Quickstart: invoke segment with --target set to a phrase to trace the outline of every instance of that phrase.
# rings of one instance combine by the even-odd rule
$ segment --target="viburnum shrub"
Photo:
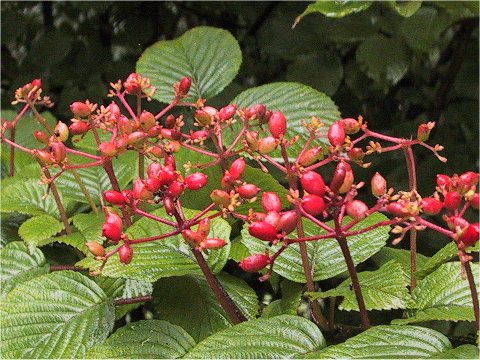
[[[426,148],[443,163],[442,146],[428,144],[429,135],[436,122],[421,123],[414,138],[407,139],[377,132],[361,117],[323,120],[320,113],[306,118],[290,133],[291,121],[287,112],[270,101],[245,104],[247,95],[221,107],[208,106],[208,99],[197,96],[208,81],[219,81],[213,71],[204,80],[201,73],[176,75],[182,68],[161,78],[164,82],[176,76],[169,103],[159,111],[150,112],[144,106],[156,96],[155,82],[140,71],[110,85],[109,102],[101,104],[79,99],[71,104],[72,119],[52,123],[37,109],[54,105],[44,93],[40,78],[17,89],[13,105],[21,105],[14,119],[2,121],[1,140],[9,149],[10,172],[3,190],[4,211],[34,215],[20,226],[19,233],[26,243],[12,242],[3,249],[5,261],[17,278],[8,279],[2,311],[2,353],[8,357],[119,357],[131,351],[130,357],[224,356],[231,357],[262,357],[295,356],[320,350],[326,345],[322,333],[335,331],[335,298],[344,297],[339,309],[359,311],[362,331],[372,327],[369,310],[409,309],[407,315],[393,321],[399,325],[430,320],[479,321],[478,297],[471,265],[473,256],[470,252],[479,240],[479,223],[466,220],[467,212],[479,210],[478,173],[471,171],[460,174],[437,174],[437,186],[427,194],[418,193],[414,147]],[[366,178],[361,170],[371,166],[373,159],[391,152],[404,153],[409,189],[393,189],[379,172]],[[280,277],[282,298],[259,313],[256,293],[241,279],[221,272],[228,260],[231,274],[262,273],[257,280],[278,288]],[[448,340],[432,329],[385,324],[371,329],[357,337],[388,334],[393,333],[442,339],[443,344],[428,350],[433,354],[448,350]],[[38,185],[38,178],[21,185],[27,176],[15,167],[19,151],[37,162],[48,197],[32,198],[28,183]],[[57,242],[73,246],[81,260],[74,265],[53,263],[49,267],[37,247]],[[132,310],[125,306],[154,301],[157,320],[146,320],[120,328],[108,340],[115,321]],[[356,266],[384,248],[389,233],[394,235],[393,246],[409,235],[409,251],[394,249],[384,253],[378,271],[357,273]],[[415,250],[426,229],[451,242],[440,256],[427,259]],[[14,137],[16,128],[29,121],[43,127],[31,132],[38,146],[26,147]],[[181,351],[172,344],[170,350],[152,349],[153,353],[142,353],[145,341],[160,346],[169,336],[184,343]],[[228,36],[213,29],[201,28],[185,34],[204,42],[215,36]],[[346,280],[335,288],[318,282],[347,272]],[[309,311],[304,317],[296,316],[303,291],[304,283]],[[436,288],[436,281],[442,281],[462,298],[461,302]],[[243,227],[240,240],[230,238],[231,226]],[[331,297],[330,316],[317,299]],[[271,329],[277,335],[273,344],[267,345]],[[157,343],[148,333],[155,330],[161,334]],[[224,344],[235,323],[236,334]],[[242,338],[241,334],[255,337],[252,344]],[[303,331],[288,341],[292,329]],[[437,291],[437,303],[428,297]],[[237,343],[241,350],[226,350]],[[301,343],[300,350],[287,342]],[[459,262],[445,262],[458,255]],[[270,347],[270,353],[260,351],[261,347]],[[27,343],[21,337],[34,336]],[[432,310],[440,306],[441,315]]]

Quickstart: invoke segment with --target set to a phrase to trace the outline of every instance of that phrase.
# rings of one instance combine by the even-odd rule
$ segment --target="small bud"
[[[322,176],[314,171],[309,171],[304,173],[301,179],[301,184],[304,190],[311,194],[314,194],[322,197],[325,193],[325,183]]]
[[[133,257],[133,249],[127,244],[125,244],[121,246],[119,250],[119,258],[121,263],[125,265],[128,265],[131,261]]]
[[[197,233],[201,235],[204,239],[205,238],[209,235],[211,225],[210,227],[211,222],[210,218],[205,218],[200,221],[198,226]]]
[[[216,118],[218,114],[218,110],[213,107],[209,106],[205,106],[204,108],[200,109],[199,109],[195,112],[194,116],[198,124],[202,126],[210,125],[213,123]]]
[[[232,163],[229,169],[229,172],[232,177],[236,180],[240,178],[242,175],[246,167],[246,164],[244,159],[242,158],[238,158]]]
[[[287,234],[289,234],[296,229],[298,222],[298,215],[296,211],[287,211],[280,214],[280,218],[277,224],[277,229],[286,233]]]
[[[223,121],[230,120],[235,114],[238,106],[231,104],[229,105],[228,105],[219,110],[218,116],[220,121],[222,122]]]
[[[69,130],[72,135],[82,135],[86,133],[90,128],[90,124],[83,121],[76,121],[78,122],[74,122],[69,126]]]
[[[258,138],[258,132],[250,130],[247,130],[245,133],[245,140],[250,150],[254,151],[258,150],[259,141]]]
[[[196,131],[191,134],[191,139],[195,141],[201,141],[205,140],[209,136],[209,132],[206,130],[198,130],[200,131]]]
[[[209,239],[205,239],[202,243],[202,247],[206,249],[219,249],[225,246],[227,243],[224,239],[220,238],[207,238]]]
[[[374,176],[372,177],[371,182],[371,190],[373,195],[378,198],[379,197],[383,196],[387,191],[387,183],[384,177],[377,172],[376,172]]]
[[[47,165],[52,164],[56,161],[55,160],[50,152],[43,150],[34,150],[34,154],[38,159],[47,164]]]
[[[474,223],[472,224],[471,224],[464,230],[459,239],[467,246],[472,246],[479,240],[480,234],[480,223]]]
[[[240,196],[241,197],[245,199],[251,199],[255,197],[258,193],[260,190],[260,188],[253,184],[246,184],[239,186],[236,190]]]
[[[425,198],[423,198],[421,202],[421,206],[425,214],[433,216],[439,214],[443,207],[443,203],[439,200],[435,198],[429,197]]]
[[[265,211],[273,211],[280,212],[282,208],[282,205],[280,197],[275,193],[271,192],[264,192],[262,196],[262,207],[263,207]]]
[[[475,193],[471,199],[469,203],[471,207],[478,210],[480,207],[480,193]]]
[[[75,102],[70,105],[70,108],[75,117],[86,117],[91,114],[91,108],[86,104],[82,102]]]
[[[41,79],[35,79],[31,81],[31,85],[34,87],[38,87],[36,88],[38,89],[42,88],[42,83]]]
[[[56,126],[54,132],[54,133],[59,140],[59,141],[64,142],[68,139],[69,135],[69,131],[68,126],[64,123],[60,121],[59,121]]]
[[[152,154],[156,157],[158,158],[162,158],[165,156],[165,152],[162,147],[157,146],[153,146],[149,148],[148,147],[147,152]]]
[[[124,135],[128,135],[132,133],[133,132],[133,128],[132,123],[127,117],[123,115],[119,115],[117,119],[116,120],[119,132]]]
[[[135,131],[128,135],[127,140],[127,144],[130,145],[140,144],[142,142],[146,139],[148,135],[143,131]]]
[[[273,241],[277,239],[278,230],[272,225],[264,221],[262,222],[255,222],[249,225],[249,226],[248,230],[250,235],[264,241]]]
[[[61,163],[65,158],[67,154],[65,145],[61,142],[53,142],[52,144],[51,142],[52,155],[55,160],[57,163]]]
[[[105,256],[105,249],[100,243],[94,242],[86,242],[85,244],[91,253],[95,256],[101,257]]]
[[[190,229],[186,229],[182,231],[182,236],[190,245],[195,246],[199,243],[203,241],[205,238],[200,234]]]
[[[286,134],[287,126],[287,122],[284,114],[280,111],[277,111],[271,114],[269,121],[269,128],[271,133],[274,138],[281,138]]]
[[[346,134],[354,134],[358,132],[361,128],[361,126],[360,122],[355,119],[351,118],[345,118],[341,120],[340,121],[344,128]]]
[[[218,205],[227,206],[231,203],[231,198],[228,192],[222,190],[216,189],[210,194],[210,199],[211,197],[212,201]]]
[[[120,117],[121,113],[121,111],[119,107],[116,103],[112,101],[107,107],[108,112],[109,112],[112,119],[116,120]]]
[[[142,92],[142,88],[141,83],[142,79],[140,74],[135,73],[131,73],[127,78],[123,85],[125,89],[128,94],[136,95],[140,95]]]
[[[152,113],[144,110],[141,114],[139,118],[140,125],[141,127],[144,131],[148,131],[154,126],[157,124],[154,116]]]
[[[117,155],[117,149],[115,144],[111,142],[104,142],[99,145],[99,149],[103,156],[112,157],[116,155]]]
[[[354,161],[362,161],[365,155],[364,151],[360,148],[356,147],[354,147],[347,154],[350,159]]]
[[[465,186],[467,190],[477,185],[479,180],[479,174],[472,171],[468,171],[459,176],[461,183]]]
[[[48,144],[49,142],[49,137],[42,131],[37,131],[39,130],[35,131],[34,132],[34,136],[36,139],[38,141],[44,144]]]
[[[456,209],[461,205],[462,197],[458,192],[456,192],[452,191],[445,194],[444,205],[445,208],[452,211]]]
[[[259,123],[263,124],[267,122],[268,120],[269,119],[265,119],[266,112],[267,110],[265,105],[263,104],[256,104],[251,107],[251,108],[247,110],[247,116],[251,119],[258,119]]]
[[[269,258],[267,255],[263,254],[255,254],[250,256],[249,256],[242,260],[239,265],[241,269],[247,272],[257,272],[261,270],[266,267],[269,263]]]
[[[328,131],[328,138],[331,145],[337,147],[335,146],[340,146],[344,143],[346,135],[344,127],[342,123],[337,121],[333,124],[330,127]]]
[[[178,88],[180,96],[181,95],[187,95],[189,91],[191,86],[191,82],[192,82],[190,77],[183,77],[180,81]]]
[[[126,201],[125,196],[120,192],[119,192],[112,190],[108,190],[103,193],[103,195],[105,200],[113,205],[124,205]]]
[[[368,206],[363,202],[359,200],[354,200],[352,201],[347,203],[346,207],[346,211],[349,216],[358,221],[366,217],[368,210]]]
[[[304,196],[301,202],[302,207],[304,211],[313,216],[317,216],[323,213],[327,208],[327,206],[325,202],[322,197],[319,196],[314,194],[311,194]]]
[[[431,128],[427,125],[429,124],[420,124],[417,130],[417,139],[423,142],[428,140],[429,139]]]
[[[465,229],[468,225],[469,227],[469,222],[463,218],[459,216],[452,216],[450,217],[444,216],[444,220],[445,220],[450,230],[452,230],[456,231],[457,228],[461,229]]]
[[[206,186],[208,180],[208,176],[202,173],[197,172],[190,175],[185,178],[185,185],[187,189],[194,190],[198,190]]]
[[[305,167],[313,164],[318,160],[322,158],[323,158],[323,151],[321,147],[317,147],[308,150],[304,152],[298,161],[300,165]]]
[[[258,152],[262,154],[268,154],[275,150],[278,144],[275,138],[271,136],[260,139],[258,142]]]

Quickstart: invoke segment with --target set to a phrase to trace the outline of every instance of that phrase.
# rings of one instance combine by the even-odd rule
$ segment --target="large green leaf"
[[[94,347],[88,351],[87,357],[95,359],[111,358],[136,359],[170,359],[179,358],[186,354],[195,344],[194,339],[184,330],[180,327],[161,320],[144,320],[129,324],[119,329],[104,342]]]
[[[72,233],[59,236],[55,237],[52,237],[42,240],[36,242],[35,245],[39,247],[58,242],[64,244],[69,245],[79,250],[85,254],[91,254],[85,244],[87,241],[83,235],[79,232],[74,232]]]
[[[479,348],[474,345],[468,344],[464,344],[466,345],[461,345],[455,348],[434,356],[430,358],[439,359],[479,359]]]
[[[363,296],[367,310],[379,310],[402,309],[406,308],[409,301],[410,297],[407,287],[409,282],[402,269],[401,265],[394,261],[390,261],[375,271],[362,272],[358,274]],[[342,296],[343,300],[339,307],[342,310],[352,311],[351,310],[359,311],[357,300],[351,284],[350,278],[343,282],[336,288],[328,291],[316,293],[310,293],[311,299],[325,298],[335,296]]]
[[[344,272],[348,269],[347,268],[340,247],[336,239],[326,239],[328,240],[311,241],[307,242],[307,249],[310,261],[313,265],[315,281],[331,278]],[[359,264],[369,258],[380,250],[385,245],[390,228],[388,227],[380,227],[369,232],[349,237],[347,240],[355,264]],[[292,244],[276,259],[273,269],[273,271],[290,280],[303,283],[306,281],[303,269],[300,251],[298,244]],[[268,244],[251,236],[248,232],[248,224],[245,224],[242,233],[242,242],[249,250],[251,254],[263,253]],[[352,232],[388,219],[380,213],[375,213],[352,227]],[[304,220],[305,236],[314,236],[326,233],[311,222]],[[272,246],[270,253],[274,253],[281,245]],[[352,220],[346,216],[344,222],[346,223]],[[329,226],[333,226],[333,222],[328,222]],[[295,233],[292,233],[291,238],[295,238]]]
[[[339,18],[346,16],[350,14],[359,12],[363,11],[367,9],[372,5],[372,1],[350,1],[318,1],[312,4],[308,5],[305,11],[297,17],[296,22],[300,21],[304,16],[313,13],[317,12],[322,14],[328,17]]]
[[[419,10],[422,5],[422,0],[410,0],[406,1],[389,1],[385,3],[389,5],[397,12],[397,13],[404,17],[409,17],[413,15]]]
[[[253,358],[260,359],[265,358],[269,359],[276,358],[295,358],[302,354],[320,349],[326,346],[324,337],[318,328],[311,322],[304,318],[290,315],[283,315],[265,319],[263,318],[249,321],[239,324],[216,333],[197,344],[185,357],[190,358],[215,358],[238,359]]]
[[[322,93],[309,87],[298,83],[288,82],[279,82],[260,86],[246,90],[237,96],[231,103],[237,104],[240,108],[247,107],[257,104],[264,104],[270,109],[275,111],[280,110],[285,114],[288,123],[287,136],[291,137],[299,135],[301,139],[296,144],[289,148],[289,157],[296,157],[300,152],[305,139],[309,136],[308,132],[302,124],[303,121],[310,121],[313,115],[319,118],[328,126],[340,118],[340,114],[335,104],[329,97]],[[232,128],[232,130],[225,130],[224,137],[227,144],[237,135],[241,125],[238,121]],[[259,128],[252,126],[252,129],[259,130],[261,136],[265,136],[270,135],[266,126],[264,131]],[[279,150],[272,153],[274,157],[279,157]]]
[[[297,315],[296,314],[302,298],[303,286],[300,284],[293,282],[284,279],[280,284],[282,298],[272,301],[262,312],[262,317],[271,317],[283,314]]]
[[[417,268],[415,275],[418,279],[422,279],[430,273],[437,269],[440,265],[448,261],[457,257],[458,255],[458,249],[455,243],[452,241],[442,248],[425,262]]]
[[[38,179],[24,179],[26,180],[18,181],[2,186],[1,193],[2,204],[1,209],[2,212],[17,212],[30,215],[40,215],[49,214],[58,218],[60,217],[58,209],[52,194],[51,193],[45,197],[47,189],[44,185],[40,184]]]
[[[235,38],[226,30],[209,27],[197,27],[186,32],[176,40],[162,40],[147,48],[138,61],[136,69],[138,73],[150,78],[152,85],[157,88],[154,98],[160,101],[168,103],[174,99],[173,84],[179,82],[182,77],[188,76],[193,80],[188,99],[195,101],[198,97],[208,99],[219,93],[231,82],[238,72],[242,59],[241,51]]]
[[[80,232],[85,238],[89,242],[103,242],[104,238],[102,236],[102,227],[105,220],[105,217],[103,213],[96,214],[92,213],[86,214],[80,213],[72,216],[72,221],[74,225]]]
[[[388,262],[393,260],[401,266],[403,270],[403,273],[407,279],[410,279],[410,251],[408,250],[394,248],[388,247],[383,247],[379,252],[372,257],[372,259],[377,265],[382,266]],[[416,256],[417,264],[417,268],[423,267],[425,263],[430,259],[422,254],[417,253]]]
[[[180,326],[186,330],[197,342],[214,333],[231,325],[227,315],[218,302],[213,292],[203,275],[188,275],[180,277],[172,277],[160,279],[154,287],[154,303],[159,318]],[[245,282],[228,274],[222,273],[217,276],[223,287],[244,315],[249,319],[254,318],[258,311],[258,302],[256,294]]]
[[[64,224],[60,221],[50,215],[39,215],[29,219],[22,224],[18,229],[19,234],[25,242],[29,244],[36,245],[39,241],[44,240],[48,238],[53,236],[59,232],[64,229]]]
[[[451,349],[451,345],[447,337],[440,333],[432,329],[414,326],[394,326],[382,325],[371,328],[360,334],[347,340],[343,343],[336,345],[330,346],[322,350],[308,354],[305,358],[338,359],[389,358],[393,359],[406,358],[428,358]]]
[[[112,256],[107,262],[102,272],[107,277],[120,277],[153,282],[162,277],[177,276],[201,272],[190,247],[180,235],[160,240],[132,245],[134,252],[133,261],[128,265],[121,264],[117,256]],[[211,250],[206,253],[207,261],[213,272],[220,272],[228,259],[230,244],[229,240],[231,228],[229,224],[221,218],[214,218],[212,222],[209,237],[219,237],[227,240],[227,245],[218,250]],[[136,239],[160,235],[172,231],[171,227],[147,218],[142,218],[131,226],[127,231],[129,238]],[[100,263],[91,257],[79,261],[77,265],[93,270],[99,267]],[[170,218],[163,208],[151,212],[154,215],[166,218]],[[186,218],[191,218],[198,212],[184,208]],[[108,251],[114,248],[110,247]]]
[[[459,321],[475,321],[472,301],[468,281],[461,278],[460,270],[461,270],[460,262],[450,262],[440,266],[438,269],[420,281],[418,285],[412,293],[412,297],[415,304],[415,311],[413,315],[406,319],[397,319],[392,321],[393,324],[404,324],[434,320]],[[480,291],[478,271],[478,264],[472,264],[477,290]]]
[[[114,307],[105,294],[97,284],[80,273],[68,271],[63,271],[44,275],[21,284],[11,291],[0,307],[2,314],[0,335],[2,339],[0,350],[4,358],[81,358],[85,356],[87,349],[104,340],[112,329],[114,322]]]
[[[28,249],[26,245],[22,242],[16,241],[7,244],[4,248],[0,249],[0,293],[2,299],[16,286],[33,278],[48,273],[49,271],[49,267],[42,252],[37,249]]]

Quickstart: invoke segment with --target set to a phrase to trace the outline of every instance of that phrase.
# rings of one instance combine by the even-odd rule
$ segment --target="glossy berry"
[[[471,246],[475,244],[479,239],[480,233],[480,223],[473,223],[468,226],[463,232],[460,237],[460,240],[467,246]]]
[[[219,249],[225,246],[227,243],[224,239],[220,238],[207,238],[201,244],[203,248],[208,249]]]
[[[344,127],[346,134],[354,134],[358,132],[361,128],[361,124],[356,119],[352,118],[345,118],[340,121]]]
[[[264,221],[274,226],[274,227],[278,229],[277,226],[278,222],[280,218],[280,213],[276,211],[269,211],[266,215],[263,221]]]
[[[404,217],[408,215],[408,212],[405,206],[405,204],[397,202],[392,202],[394,203],[389,203],[386,207],[386,211],[395,216],[396,217]]]
[[[133,257],[133,249],[127,244],[125,244],[121,246],[118,253],[119,253],[119,258],[121,263],[125,265],[128,265],[131,261]]]
[[[456,231],[459,229],[465,229],[468,225],[469,227],[469,222],[462,217],[460,216],[452,216],[450,217],[446,217],[445,219],[448,227],[452,230]]]
[[[144,180],[145,188],[149,191],[153,193],[157,192],[161,187],[163,185],[161,181],[158,177],[150,177]]]
[[[69,126],[69,130],[72,135],[82,135],[86,133],[90,129],[90,125],[87,123],[83,121],[78,121],[73,123]]]
[[[266,241],[273,241],[277,239],[278,230],[272,225],[267,222],[263,221],[261,222],[255,222],[249,225],[248,232],[249,230],[249,234],[261,240]]]
[[[166,212],[168,215],[174,215],[176,211],[175,206],[175,204],[172,198],[167,196],[165,196],[163,200],[163,204]]]
[[[231,165],[229,169],[230,174],[235,180],[239,179],[242,175],[246,167],[245,159],[241,158],[237,158]]]
[[[437,177],[436,181],[438,186],[442,189],[448,189],[451,185],[451,179],[449,176],[442,174],[438,174]]]
[[[263,254],[255,254],[250,256],[249,256],[242,260],[239,265],[241,269],[247,272],[257,272],[261,270],[266,267],[269,263],[269,258],[267,255]]]
[[[142,80],[141,75],[140,75],[136,73],[131,73],[127,78],[123,85],[127,93],[134,95],[140,95],[142,91],[141,80]]]
[[[108,239],[116,243],[121,239],[122,232],[122,228],[117,225],[117,224],[105,222],[102,227],[102,235],[106,237]]]
[[[205,240],[205,236],[201,236],[203,235],[190,229],[186,229],[182,231],[182,236],[187,242],[193,246],[195,246],[204,240]]]
[[[75,102],[70,105],[70,108],[75,117],[85,117],[91,114],[91,108],[86,104],[82,102]]]
[[[255,197],[258,193],[260,190],[260,188],[253,184],[246,184],[239,186],[236,190],[237,192],[240,196],[241,197],[245,199],[251,199]]]
[[[435,198],[429,197],[425,198],[423,198],[421,202],[421,206],[423,210],[424,213],[428,215],[437,215],[441,211],[443,207],[443,203],[439,200]]]
[[[283,137],[286,133],[287,127],[287,122],[285,116],[281,111],[273,112],[269,119],[269,128],[271,133],[273,137],[278,139],[279,138]]]
[[[353,147],[355,148],[351,148],[347,154],[350,159],[354,161],[360,161],[364,159],[365,153],[362,149],[358,147]]]
[[[479,174],[472,171],[468,171],[459,176],[462,183],[468,190],[469,188],[477,185],[479,180]]]
[[[311,165],[323,157],[323,151],[321,147],[315,147],[317,148],[312,148],[304,152],[300,157],[298,161],[300,165],[305,167]]]
[[[171,197],[174,198],[175,198],[179,197],[182,193],[184,189],[184,184],[178,181],[174,181],[168,186],[166,194]]]
[[[191,86],[191,82],[192,82],[190,77],[183,77],[180,81],[178,89],[180,94],[183,95],[189,94],[188,93],[189,91]]]
[[[445,194],[444,205],[445,208],[452,211],[456,209],[461,205],[462,197],[459,193],[453,191]]]
[[[48,144],[49,142],[49,137],[42,131],[37,130],[35,131],[34,132],[34,136],[36,139],[38,141],[44,144]]]
[[[112,157],[116,155],[117,155],[117,149],[115,144],[111,142],[103,142],[105,143],[101,143],[98,147],[103,156]]]
[[[354,200],[352,201],[347,203],[346,208],[346,213],[354,219],[358,221],[366,217],[367,215],[368,210],[368,206],[363,202],[359,200]]]
[[[380,197],[387,193],[387,182],[384,177],[377,172],[376,172],[374,176],[372,177],[371,182],[371,188],[372,194],[376,197]]]
[[[119,192],[112,190],[108,190],[103,193],[103,195],[105,200],[113,205],[124,205],[126,200],[124,195],[120,192]]]
[[[238,106],[231,104],[229,105],[228,105],[219,110],[218,115],[220,121],[225,121],[231,119],[235,114]]]
[[[325,183],[322,176],[314,171],[309,171],[304,173],[301,179],[301,184],[304,190],[311,194],[314,194],[322,197],[325,193]]]
[[[340,121],[339,123],[338,121],[331,125],[328,131],[328,137],[329,141],[332,146],[338,146],[343,145],[346,135],[344,126]]]
[[[327,206],[325,202],[322,197],[319,196],[314,194],[311,194],[304,196],[301,202],[302,207],[304,211],[313,216],[317,216],[321,214],[326,210]]]
[[[471,199],[469,203],[471,207],[473,207],[475,209],[479,209],[480,207],[480,193],[475,193]]]
[[[286,234],[290,234],[291,232],[295,230],[298,222],[298,215],[296,211],[287,211],[280,214],[280,217],[277,223],[277,229],[286,233]]]
[[[193,132],[191,135],[191,139],[195,141],[200,141],[204,140],[208,137],[209,133],[208,131],[204,130],[200,130]]]
[[[139,178],[135,181],[133,185],[132,194],[135,199],[142,200],[151,200],[153,197],[153,193],[147,189],[143,180]]]
[[[282,205],[280,197],[276,194],[272,192],[264,192],[262,196],[262,207],[263,207],[265,211],[273,211],[280,212],[282,207]]]
[[[101,257],[105,256],[105,249],[100,243],[94,242],[86,242],[85,244],[89,250],[94,256],[98,256]]]
[[[31,84],[33,87],[42,88],[42,83],[41,79],[35,79],[31,81]]]
[[[191,190],[198,190],[206,186],[208,180],[208,176],[202,173],[198,172],[190,175],[185,178],[185,187]]]
[[[65,145],[61,142],[54,142],[51,144],[52,154],[53,157],[57,163],[61,163],[65,158],[67,154]]]
[[[338,163],[334,172],[333,178],[330,184],[330,188],[332,192],[337,193],[344,193],[350,190],[354,180],[353,173],[351,167],[347,162],[342,161]]]

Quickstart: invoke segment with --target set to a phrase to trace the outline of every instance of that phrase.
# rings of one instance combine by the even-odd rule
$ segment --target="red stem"
[[[134,298],[120,299],[116,299],[112,302],[115,306],[119,306],[123,305],[130,304],[140,303],[153,301],[153,296],[149,295],[145,295],[147,296],[136,297]]]
[[[162,223],[173,227],[176,227],[176,223],[168,220],[151,214],[139,209],[135,207],[134,209],[133,209],[136,214],[141,215],[145,217]]]
[[[478,295],[474,278],[469,261],[466,261],[463,263],[469,284],[470,291],[474,310],[475,318],[476,329],[480,329],[480,319],[479,302]]]

